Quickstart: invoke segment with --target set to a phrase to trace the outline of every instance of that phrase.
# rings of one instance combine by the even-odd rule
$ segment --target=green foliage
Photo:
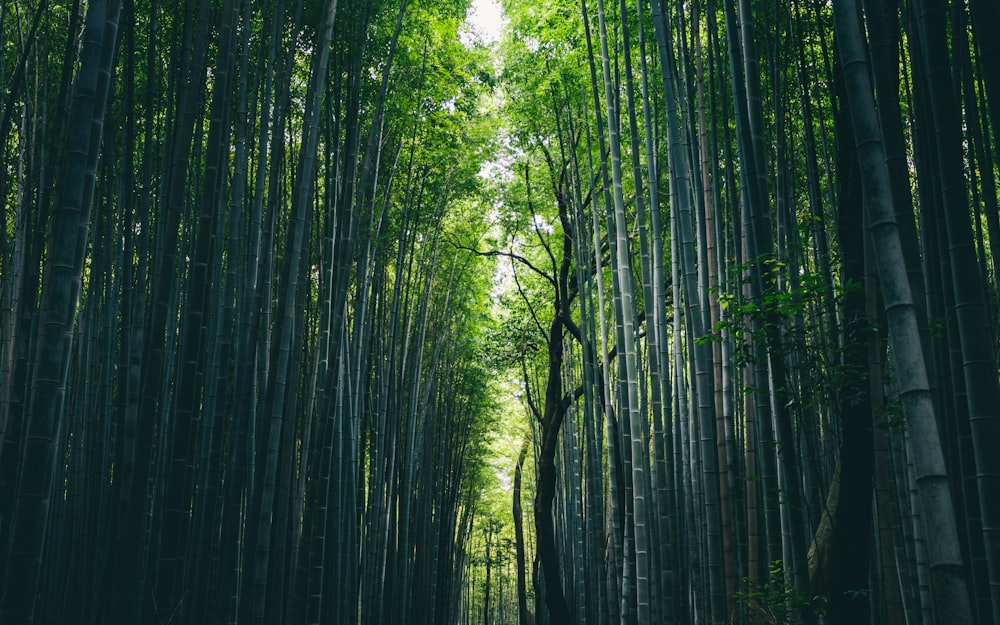
[[[781,560],[775,560],[769,568],[769,581],[765,583],[755,578],[744,578],[745,591],[738,591],[735,595],[740,616],[751,625],[781,625],[795,620],[795,615],[806,613],[819,617],[825,613],[827,601],[826,597],[805,594],[787,582]]]
[[[868,372],[843,363],[837,350],[835,338],[815,331],[804,331],[804,320],[817,318],[818,303],[828,296],[830,286],[828,278],[816,272],[803,269],[796,276],[797,288],[793,288],[786,263],[770,258],[766,262],[773,270],[787,274],[782,289],[764,293],[756,300],[749,300],[742,295],[750,272],[747,264],[732,268],[733,274],[743,277],[713,291],[717,297],[722,315],[710,332],[694,339],[698,344],[721,342],[726,337],[734,341],[734,366],[768,357],[765,353],[753,354],[748,338],[756,338],[761,345],[769,328],[777,323],[786,341],[786,350],[797,354],[796,372],[810,383],[802,388],[796,402],[803,406],[826,406],[837,405],[861,392],[868,381]],[[849,280],[838,285],[838,292],[833,296],[839,305],[847,295],[860,291],[864,286]],[[864,333],[876,331],[872,326],[843,329],[845,342],[868,340]],[[755,389],[745,387],[750,393]]]

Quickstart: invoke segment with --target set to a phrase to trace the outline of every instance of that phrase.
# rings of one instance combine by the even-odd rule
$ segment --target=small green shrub
[[[787,623],[802,622],[801,615],[809,615],[809,622],[815,622],[815,618],[825,612],[827,598],[822,596],[815,596],[805,593],[786,582],[782,562],[776,559],[769,568],[769,580],[765,582],[755,578],[743,578],[745,590],[734,593],[738,608],[738,615],[734,622],[755,625],[783,625]]]

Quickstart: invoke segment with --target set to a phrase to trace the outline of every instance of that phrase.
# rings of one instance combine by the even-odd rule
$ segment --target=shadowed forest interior
[[[5,625],[513,625],[1000,624],[1000,222],[997,180],[1000,170],[1000,2],[981,0],[1,0],[0,22],[0,621]]]

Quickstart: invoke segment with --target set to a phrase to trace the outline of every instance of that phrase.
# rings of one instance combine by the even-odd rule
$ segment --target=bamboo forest
[[[1000,3],[995,0],[0,0],[0,624],[20,625],[1000,625],[1000,36]]]

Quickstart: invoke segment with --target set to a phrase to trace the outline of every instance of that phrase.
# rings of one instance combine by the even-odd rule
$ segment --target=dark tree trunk
[[[861,288],[846,290],[843,296],[842,363],[846,383],[840,395],[841,439],[839,454],[839,500],[833,511],[833,526],[829,549],[831,560],[829,574],[830,622],[865,624],[870,622],[869,582],[870,549],[872,532],[872,506],[874,459],[871,392],[868,382],[862,374],[868,368],[868,336],[872,329],[872,322],[866,315],[866,294]],[[835,122],[838,141],[838,190],[839,206],[837,226],[841,252],[841,284],[865,284],[865,223],[859,171],[847,106],[841,104]],[[843,80],[837,79],[838,99],[846,103]]]

